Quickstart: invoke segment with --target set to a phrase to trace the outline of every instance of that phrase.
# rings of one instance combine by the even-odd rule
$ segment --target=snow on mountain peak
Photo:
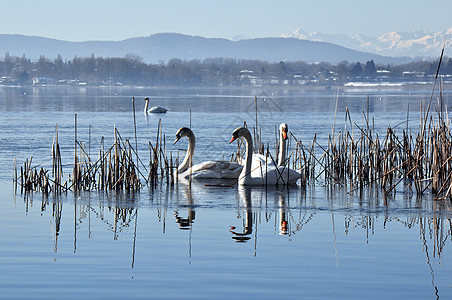
[[[436,57],[440,53],[445,41],[445,50],[452,49],[452,28],[434,33],[423,30],[417,30],[410,32],[397,32],[395,31],[386,33],[377,38],[358,34],[351,35],[335,34],[326,34],[318,32],[309,33],[299,28],[290,33],[282,35],[282,37],[289,37],[309,40],[314,41],[322,41],[336,44],[356,50],[369,52],[381,55],[392,56],[427,57],[425,56]]]
[[[282,34],[281,37],[286,38],[293,38],[304,39],[308,39],[308,34],[306,32],[299,28],[298,28],[287,34]]]
[[[401,40],[401,36],[396,32],[392,32],[384,34],[378,38],[378,41],[381,43],[388,43],[393,44]]]

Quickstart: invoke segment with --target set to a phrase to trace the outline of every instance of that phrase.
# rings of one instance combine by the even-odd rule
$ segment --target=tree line
[[[59,54],[54,60],[42,56],[37,60],[32,61],[24,56],[20,57],[11,56],[7,53],[0,60],[0,84],[16,84],[21,85],[32,84],[32,78],[51,78],[54,84],[63,84],[73,82],[81,82],[91,85],[113,85],[117,84],[146,86],[197,85],[216,86],[214,85],[237,86],[263,84],[307,85],[314,84],[343,84],[350,81],[393,81],[428,80],[431,76],[435,75],[439,61],[419,61],[396,65],[376,65],[373,60],[365,62],[341,62],[336,64],[324,63],[308,63],[301,61],[288,62],[284,61],[277,63],[254,60],[247,60],[228,58],[212,58],[201,60],[188,60],[174,59],[164,62],[149,64],[144,62],[139,55],[129,54],[122,58],[86,57],[75,57],[70,60],[63,60]],[[452,58],[447,58],[442,60],[440,75],[452,75]]]

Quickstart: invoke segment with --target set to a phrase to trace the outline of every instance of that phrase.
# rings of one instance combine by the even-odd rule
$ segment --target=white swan
[[[240,127],[233,131],[231,143],[238,138],[242,137],[245,139],[246,145],[245,164],[239,177],[238,183],[242,185],[258,185],[295,184],[300,177],[300,174],[296,171],[284,166],[276,166],[272,163],[267,163],[266,165],[262,165],[253,170],[252,167],[252,160],[253,144],[251,135],[248,129]]]
[[[151,113],[166,113],[168,110],[165,108],[160,106],[156,106],[152,107],[149,109],[148,108],[150,100],[149,97],[147,97],[144,99],[145,103],[144,111],[146,114]]]
[[[195,137],[190,128],[183,127],[178,130],[174,144],[176,144],[181,137],[188,137],[189,142],[187,151],[184,159],[177,169],[178,174],[184,178],[188,179],[191,174],[191,179],[237,179],[239,176],[243,168],[240,164],[228,161],[206,161],[195,165],[190,168],[190,162],[192,161],[195,148]]]

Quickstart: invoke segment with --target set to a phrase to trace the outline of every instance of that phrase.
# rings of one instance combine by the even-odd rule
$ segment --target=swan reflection
[[[286,204],[287,206],[286,199],[286,195],[285,191],[280,191],[277,193],[275,193],[275,201],[278,208],[279,214],[279,234],[282,235],[288,235],[289,231],[288,213],[286,211],[287,209]]]
[[[244,212],[243,222],[242,227],[243,225],[243,230],[239,232],[235,226],[231,226],[230,231],[233,234],[232,239],[237,242],[245,242],[251,239],[250,235],[252,234],[253,224],[253,217],[251,201],[251,188],[247,188],[242,186],[238,190],[239,195],[241,202],[241,208]]]
[[[195,219],[196,214],[194,209],[194,205],[193,196],[192,186],[190,184],[188,185],[184,185],[183,187],[185,199],[186,199],[187,203],[186,205],[182,205],[178,202],[178,207],[174,210],[174,214],[176,221],[177,224],[179,224],[179,229],[183,230],[187,230],[192,228],[192,225]],[[184,208],[186,207],[187,209],[187,217],[185,217],[181,216],[179,212],[179,208]]]

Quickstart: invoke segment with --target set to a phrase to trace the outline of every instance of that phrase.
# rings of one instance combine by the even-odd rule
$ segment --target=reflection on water
[[[236,188],[211,187],[194,183],[192,185],[178,184],[173,188],[161,187],[141,193],[109,193],[95,192],[46,197],[35,197],[31,194],[17,195],[16,202],[22,197],[26,215],[31,216],[39,212],[43,218],[51,220],[54,254],[67,251],[67,241],[72,239],[72,253],[86,254],[86,242],[92,244],[101,251],[109,251],[105,245],[105,235],[117,243],[123,240],[128,240],[129,269],[139,269],[146,266],[142,254],[148,249],[161,248],[162,254],[154,254],[164,264],[173,264],[179,260],[173,256],[179,251],[171,245],[178,244],[191,265],[221,250],[214,248],[216,243],[232,251],[223,257],[226,264],[233,262],[238,252],[245,250],[254,257],[259,257],[287,255],[293,260],[307,261],[324,269],[325,261],[333,259],[336,270],[346,270],[354,264],[349,256],[365,260],[371,255],[389,270],[400,268],[418,274],[421,266],[426,266],[429,281],[435,297],[444,293],[444,272],[451,256],[451,237],[452,229],[451,206],[449,202],[435,201],[428,198],[413,198],[411,194],[397,194],[392,198],[382,200],[377,194],[381,192],[370,188],[350,195],[340,189],[312,187],[306,189],[268,188]],[[394,261],[390,253],[401,253],[407,260]],[[316,251],[323,252],[325,247],[333,250],[328,254],[317,257]],[[222,243],[232,238],[235,246]],[[423,252],[423,257],[416,254],[416,247]],[[150,230],[157,223],[160,230]],[[174,218],[168,217],[169,212],[174,212]],[[417,235],[417,239],[411,239],[412,234]],[[44,239],[35,243],[47,243]],[[251,248],[239,245],[248,244]],[[181,237],[178,231],[185,234]]]
[[[251,238],[250,236],[252,232],[253,224],[253,216],[251,200],[251,189],[243,187],[244,186],[239,186],[239,194],[241,203],[238,206],[239,210],[237,218],[243,218],[243,231],[236,231],[236,226],[231,226],[230,232],[233,234],[232,239],[238,242],[245,242]],[[244,211],[241,216],[240,210]]]
[[[138,193],[115,192],[111,193],[93,192],[75,193],[73,198],[65,196],[38,197],[40,214],[51,216],[53,223],[52,231],[55,244],[55,251],[58,251],[58,239],[61,229],[63,208],[73,210],[74,251],[76,251],[77,231],[84,227],[88,232],[88,237],[92,237],[91,224],[94,219],[105,225],[105,230],[111,232],[113,241],[137,225],[138,210],[155,211],[156,221],[162,224],[162,234],[167,234],[167,222],[175,222],[180,230],[197,230],[193,226],[196,216],[196,208],[215,213],[218,207],[224,207],[227,213],[231,214],[231,219],[239,219],[239,223],[230,227],[233,241],[248,242],[253,236],[258,237],[262,232],[257,233],[257,226],[264,224],[272,225],[274,234],[292,239],[305,230],[309,230],[308,224],[319,214],[330,214],[334,224],[339,218],[343,219],[344,234],[347,235],[358,229],[365,231],[365,240],[367,244],[376,233],[376,224],[380,222],[384,231],[390,223],[397,223],[408,229],[419,228],[420,238],[427,252],[428,248],[426,241],[430,239],[433,243],[432,256],[439,257],[450,241],[452,224],[451,204],[447,201],[436,201],[426,198],[417,198],[404,194],[399,197],[381,200],[377,195],[380,191],[372,189],[364,190],[354,195],[350,195],[338,189],[324,189],[320,192],[313,187],[302,189],[247,187],[230,188],[209,188],[200,183],[191,185],[179,184],[174,189],[163,188],[149,192],[149,202],[143,203],[143,196]],[[23,197],[26,215],[32,214],[37,201],[32,193],[14,196]],[[206,195],[214,193],[219,189],[228,196],[218,202],[207,201]],[[174,210],[174,220],[166,218],[168,210]],[[233,198],[237,199],[235,204],[228,202]]]
[[[178,227],[182,230],[184,230],[191,229],[193,223],[195,219],[195,214],[193,198],[193,194],[191,189],[191,185],[186,185],[184,188],[184,195],[186,200],[186,204],[178,204],[178,208],[174,211],[174,214],[176,219],[176,223],[178,223],[180,227]],[[181,208],[186,208],[187,210],[187,215],[188,216],[184,217],[179,214],[179,209]]]

